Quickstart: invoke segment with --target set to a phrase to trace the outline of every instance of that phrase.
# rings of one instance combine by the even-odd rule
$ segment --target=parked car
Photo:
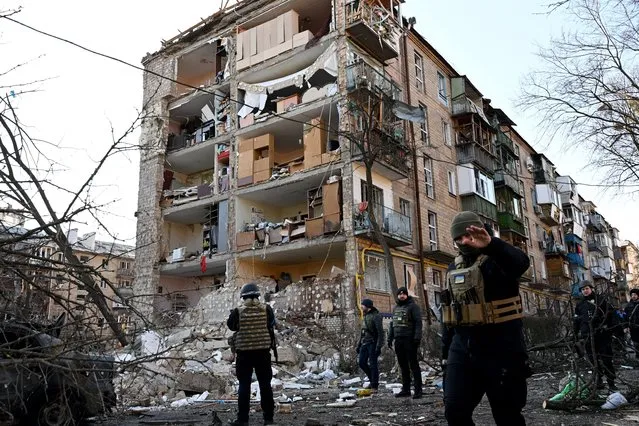
[[[74,425],[84,418],[105,412],[115,405],[116,398],[113,386],[114,361],[112,357],[89,355],[66,349],[62,341],[58,338],[61,325],[59,321],[51,327],[16,321],[0,322],[0,416],[18,423],[33,425]]]

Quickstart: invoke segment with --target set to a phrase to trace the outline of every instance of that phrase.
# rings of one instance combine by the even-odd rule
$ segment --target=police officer
[[[410,397],[411,371],[413,378],[414,390],[413,399],[417,399],[422,397],[422,385],[421,372],[417,357],[417,352],[421,342],[422,334],[422,321],[420,308],[408,294],[406,287],[399,287],[397,294],[397,299],[389,329],[388,340],[388,345],[392,350],[394,341],[396,354],[402,377],[402,389],[395,397]]]
[[[271,382],[272,376],[270,348],[275,348],[274,331],[275,319],[274,314],[270,306],[259,301],[260,292],[256,284],[250,283],[242,287],[240,295],[243,300],[241,306],[232,310],[227,321],[229,329],[236,332],[234,341],[236,353],[236,374],[239,382],[238,399],[238,418],[230,424],[238,426],[248,425],[252,373],[255,372],[259,385],[264,424],[273,424],[274,404]]]
[[[630,335],[636,352],[639,348],[639,289],[633,288],[630,292],[631,299],[626,306],[624,310],[625,312],[626,327],[629,328]]]
[[[574,323],[574,333],[583,343],[590,362],[597,367],[597,388],[604,388],[603,376],[607,377],[608,390],[614,391],[618,389],[615,384],[615,372],[613,363],[612,330],[615,321],[614,316],[614,308],[604,296],[597,294],[591,282],[586,280],[581,283],[580,288],[584,298],[575,306]]]
[[[359,366],[364,371],[368,378],[370,383],[370,389],[374,390],[378,390],[379,381],[378,358],[381,353],[381,349],[384,341],[384,334],[382,322],[382,316],[374,305],[372,299],[363,299],[361,302],[361,307],[364,314],[361,330],[360,339],[356,350],[359,356]]]
[[[519,279],[529,266],[528,255],[498,238],[491,236],[477,214],[465,210],[454,217],[451,228],[451,235],[459,251],[454,263],[450,265],[447,277],[447,289],[442,292],[442,320],[444,324],[442,332],[442,365],[445,371],[444,380],[445,415],[449,425],[473,425],[472,413],[484,395],[488,398],[496,424],[509,426],[526,425],[521,410],[526,405],[527,393],[526,379],[530,376],[522,329],[522,312],[519,294]]]

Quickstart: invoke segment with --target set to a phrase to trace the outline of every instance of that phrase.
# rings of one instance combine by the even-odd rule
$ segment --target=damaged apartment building
[[[533,314],[570,293],[570,284],[584,278],[572,272],[569,251],[566,247],[562,207],[575,199],[559,190],[570,182],[558,178],[553,166],[515,131],[515,123],[500,109],[494,108],[466,76],[460,74],[414,29],[415,19],[402,16],[403,0],[245,0],[218,12],[164,43],[159,51],[145,56],[144,105],[149,116],[142,125],[135,282],[137,308],[147,314],[185,311],[218,287],[238,288],[249,281],[264,280],[272,293],[293,285],[304,293],[339,276],[335,308],[351,311],[363,297],[371,298],[383,313],[391,312],[393,301],[387,273],[392,266],[399,286],[406,286],[423,306],[426,300],[436,312],[448,264],[454,259],[455,249],[448,233],[453,216],[460,210],[473,210],[491,224],[496,234],[527,252],[532,262],[522,290],[526,311]],[[372,212],[394,259],[389,266],[380,243],[373,234],[370,216]],[[371,169],[372,191],[367,184],[367,169]]]
[[[237,286],[264,277],[274,278],[272,292],[301,281],[307,285],[340,272],[345,276],[343,307],[353,309],[358,297],[371,297],[387,313],[392,303],[382,248],[373,236],[367,209],[374,209],[384,236],[392,251],[399,285],[407,285],[417,297],[424,297],[421,275],[429,273],[431,283],[440,287],[453,244],[438,236],[439,228],[446,229],[458,207],[448,183],[455,171],[448,89],[453,71],[401,18],[401,1],[316,1],[292,0],[240,2],[231,10],[222,11],[164,44],[161,50],[144,58],[145,69],[180,82],[175,83],[148,73],[144,83],[145,106],[157,118],[145,121],[143,129],[138,218],[138,241],[135,285],[138,294],[154,294],[141,304],[142,310],[179,311],[195,305],[201,297],[222,284]],[[372,168],[373,192],[368,195],[364,154],[348,137],[361,130],[363,116],[391,124],[387,130],[374,129],[366,147],[378,151]],[[430,107],[446,126],[428,128],[427,123],[410,126],[391,112],[395,100]],[[437,175],[423,166],[413,167],[409,145],[414,142],[450,163],[450,173],[440,167]],[[402,79],[406,49],[423,58],[422,71],[433,75],[407,90]],[[433,200],[433,206],[416,211],[422,205],[416,197]],[[445,88],[437,96],[437,76],[442,76]],[[359,115],[350,108],[351,102],[362,106]],[[436,152],[436,146],[447,144],[447,152]],[[421,217],[425,227],[416,226],[416,217]]]

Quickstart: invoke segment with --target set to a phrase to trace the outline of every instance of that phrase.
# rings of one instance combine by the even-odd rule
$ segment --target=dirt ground
[[[330,408],[325,405],[334,402],[340,393],[348,390],[334,387],[299,390],[287,390],[274,392],[276,397],[284,393],[289,397],[302,396],[304,400],[292,403],[290,413],[275,413],[276,424],[289,426],[316,425],[446,425],[441,390],[432,384],[424,389],[425,396],[419,400],[395,398],[390,389],[383,389],[371,397],[360,398],[352,408]],[[528,383],[528,403],[523,413],[529,425],[639,425],[639,405],[629,405],[614,411],[595,410],[585,408],[572,412],[550,411],[542,409],[542,401],[556,393],[563,373],[541,373],[533,376]],[[124,413],[113,415],[106,419],[94,420],[92,424],[107,426],[126,425],[205,425],[226,424],[236,416],[236,403],[223,403],[207,402],[176,409],[168,409],[132,415]],[[477,425],[494,425],[488,403],[485,398],[475,411],[474,420]],[[262,417],[259,411],[259,404],[251,404],[250,425],[262,424]],[[636,383],[639,376],[639,370],[620,371],[621,381]],[[223,423],[214,421],[216,415]],[[622,392],[625,388],[623,384],[619,387]]]

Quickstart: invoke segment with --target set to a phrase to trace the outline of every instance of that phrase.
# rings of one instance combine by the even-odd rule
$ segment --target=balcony
[[[489,201],[483,198],[478,195],[473,195],[469,196],[462,196],[461,202],[463,211],[473,211],[478,214],[489,220],[493,221],[497,221],[497,210],[496,206]]]
[[[534,270],[532,266],[530,266],[522,275],[520,279],[523,282],[534,282],[535,280]]]
[[[516,194],[520,194],[520,188],[518,179],[511,174],[507,170],[500,169],[495,172],[494,179],[494,183],[496,188],[501,186],[506,187],[512,190]]]
[[[590,269],[593,279],[608,279],[608,275],[606,271],[603,267],[596,265],[598,266],[591,266]]]
[[[604,231],[605,229],[604,219],[603,218],[600,214],[595,213],[587,216],[587,226],[598,231]]]
[[[400,180],[408,177],[410,170],[410,150],[408,146],[403,143],[403,130],[398,128],[396,134],[389,134],[380,129],[373,129],[370,133],[370,143],[367,144],[364,142],[360,145],[351,142],[351,151],[354,161],[361,161],[364,157],[376,159],[372,170],[392,180]]]
[[[567,254],[569,262],[572,265],[576,265],[585,268],[585,263],[584,259],[583,254],[575,253],[569,253]]]
[[[382,62],[398,57],[397,40],[397,26],[394,19],[391,15],[390,11],[379,6],[374,6],[362,0],[358,2],[351,2],[345,5],[346,31],[353,41]]]
[[[498,131],[496,141],[498,146],[504,146],[508,148],[512,155],[516,158],[518,158],[514,148],[514,144],[512,140],[505,133],[501,131]]]
[[[457,97],[452,100],[452,115],[453,117],[470,114],[478,114],[486,123],[490,123],[489,122],[483,111],[482,107],[481,107],[467,97],[462,95]]]
[[[134,270],[131,268],[118,268],[116,271],[116,277],[121,278],[119,277],[126,278],[132,278],[134,275]]]
[[[492,175],[495,170],[495,163],[496,165],[495,157],[490,153],[472,141],[464,141],[460,143],[458,137],[457,152],[457,158],[458,164],[463,164],[472,163],[477,165]]]
[[[512,213],[508,212],[498,212],[498,220],[499,226],[501,231],[507,231],[514,232],[522,236],[526,236],[524,225],[521,223],[521,219],[517,217]]]
[[[386,238],[388,243],[391,247],[395,247],[411,245],[413,241],[411,222],[410,217],[387,207],[378,205],[368,205],[367,210],[361,211],[359,206],[355,206],[353,211],[354,225],[354,230],[356,235],[366,234],[373,238],[374,236],[369,217],[368,209],[372,207],[374,210],[376,219],[381,228],[382,232]]]
[[[590,252],[596,251],[603,254],[603,246],[598,241],[594,240],[588,240],[587,245]]]
[[[400,99],[401,89],[394,82],[363,61],[359,61],[346,67],[346,87],[348,91],[354,91],[360,89],[365,89],[375,93],[380,93],[395,100]]]
[[[557,205],[553,204],[543,204],[534,206],[536,207],[535,211],[539,214],[540,220],[547,225],[552,227],[560,225],[561,221],[561,210]]]

